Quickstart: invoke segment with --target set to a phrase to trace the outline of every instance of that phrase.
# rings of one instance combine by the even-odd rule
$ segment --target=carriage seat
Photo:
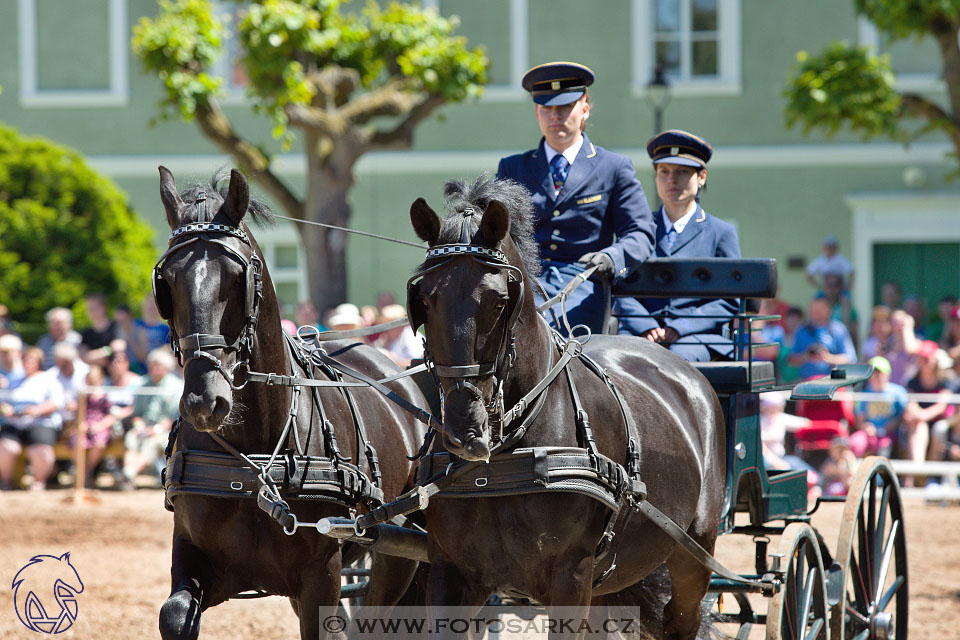
[[[743,391],[756,391],[775,386],[776,380],[773,361],[712,361],[692,363],[707,379],[717,393],[731,393]]]

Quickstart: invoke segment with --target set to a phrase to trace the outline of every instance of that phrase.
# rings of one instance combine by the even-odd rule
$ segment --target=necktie
[[[668,250],[672,250],[677,238],[677,232],[675,227],[672,227],[668,232],[666,236],[666,246]]]
[[[551,172],[556,193],[560,192],[568,175],[570,165],[566,158],[561,153],[554,156],[551,162]]]

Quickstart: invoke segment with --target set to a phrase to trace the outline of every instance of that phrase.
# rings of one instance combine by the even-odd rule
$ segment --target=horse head
[[[154,268],[154,293],[159,313],[170,324],[173,346],[184,367],[184,387],[180,402],[180,414],[201,431],[215,431],[223,425],[234,408],[236,381],[249,367],[256,337],[255,332],[264,295],[272,293],[259,249],[242,222],[251,203],[247,182],[239,171],[231,171],[228,190],[222,194],[216,187],[217,179],[210,185],[195,185],[178,194],[173,176],[166,168],[160,167],[161,198],[172,233],[168,248]]]
[[[511,225],[518,219],[517,208],[525,214],[529,208],[529,197],[520,185],[481,178],[472,185],[455,182],[448,183],[446,193],[451,213],[443,221],[421,197],[410,208],[411,221],[418,236],[429,244],[427,258],[408,286],[408,314],[415,329],[423,323],[427,340],[427,360],[440,381],[443,404],[442,442],[448,451],[467,460],[489,459],[491,447],[491,416],[502,414],[504,383],[517,356],[514,329],[522,310],[533,306],[529,272],[537,263],[534,249],[533,261],[527,260],[511,236]],[[521,215],[521,232],[528,235],[529,219]]]

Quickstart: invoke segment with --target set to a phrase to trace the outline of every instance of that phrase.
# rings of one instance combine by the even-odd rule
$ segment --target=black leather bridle
[[[249,371],[249,361],[263,293],[262,277],[263,267],[262,259],[255,252],[249,238],[243,230],[237,227],[209,222],[198,222],[184,225],[173,231],[169,238],[169,247],[157,262],[153,270],[153,294],[161,317],[168,322],[171,334],[171,346],[182,368],[193,360],[205,360],[211,363],[224,377],[233,390],[239,390],[245,386],[246,380],[238,386],[235,382],[235,375],[240,368]],[[244,326],[238,336],[232,340],[221,334],[194,333],[181,338],[177,335],[172,318],[173,313],[171,291],[162,274],[162,268],[166,260],[172,255],[199,241],[218,244],[243,266],[245,283]],[[226,369],[221,360],[212,354],[211,349],[237,353],[236,362],[230,370]],[[227,242],[227,238],[237,238],[250,249],[249,257]],[[182,238],[189,238],[183,242],[178,240]]]
[[[495,360],[470,364],[445,364],[436,362],[432,357],[426,339],[424,357],[426,366],[433,375],[442,400],[445,399],[445,390],[439,379],[443,378],[456,380],[450,392],[466,391],[483,403],[491,423],[502,422],[504,410],[503,401],[503,383],[516,357],[516,350],[513,329],[523,305],[524,295],[523,273],[520,269],[510,264],[502,251],[464,242],[434,246],[426,252],[425,266],[413,274],[407,284],[408,317],[414,330],[426,322],[425,311],[420,306],[420,280],[424,275],[447,265],[456,259],[466,257],[486,266],[507,271],[510,312],[503,331]],[[493,376],[495,391],[489,399],[485,398],[479,388],[467,379]]]

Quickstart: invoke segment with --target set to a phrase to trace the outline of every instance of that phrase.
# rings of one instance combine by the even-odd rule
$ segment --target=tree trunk
[[[330,140],[307,132],[305,138],[308,165],[307,182],[307,195],[304,208],[305,220],[349,228],[350,210],[348,193],[354,182],[352,171],[357,157],[348,141],[339,140],[327,154],[319,152],[320,146],[329,148]],[[328,307],[347,301],[346,232],[305,224],[299,227],[306,257],[310,297],[321,312]]]

